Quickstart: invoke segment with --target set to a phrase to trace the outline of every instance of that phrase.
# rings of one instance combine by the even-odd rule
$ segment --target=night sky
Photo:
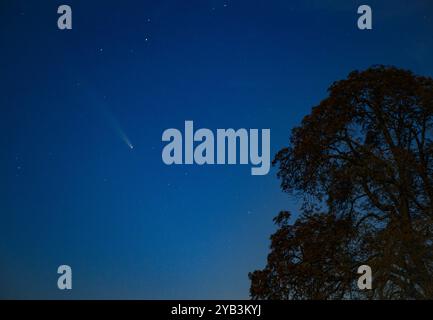
[[[267,176],[251,176],[249,165],[190,165],[168,166],[162,162],[162,132],[169,128],[183,129],[185,120],[193,120],[196,128],[271,128],[271,157],[288,142],[290,130],[326,96],[326,90],[333,81],[345,78],[350,71],[365,69],[374,64],[393,65],[433,77],[433,4],[432,0],[390,1],[305,0],[291,1],[240,0],[136,1],[43,1],[1,0],[0,9],[0,298],[62,299],[66,298],[199,299],[247,299],[249,292],[248,272],[264,267],[272,233],[275,229],[272,219],[281,209],[296,211],[298,201],[281,192],[274,167]],[[57,266],[69,264],[73,271],[73,290],[57,290]],[[57,6],[69,4],[73,11],[73,30],[57,29]],[[359,30],[357,9],[360,4],[369,4],[373,11],[373,30]],[[133,150],[124,142],[129,139]]]

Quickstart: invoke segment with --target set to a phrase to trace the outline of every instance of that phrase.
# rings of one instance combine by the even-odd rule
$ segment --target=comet
[[[111,118],[111,122],[114,128],[117,132],[122,140],[131,150],[135,148],[134,147],[129,138],[126,134],[122,129],[120,125],[117,121],[112,115]]]
[[[107,104],[106,96],[104,95],[102,100],[96,96],[102,96],[102,94],[96,94],[95,90],[85,90],[83,93],[84,96],[89,103],[89,104],[94,106],[97,111],[101,113],[103,117],[111,128],[120,138],[126,145],[131,151],[135,148],[131,141],[123,129],[119,122],[115,116],[111,111]],[[86,80],[82,79],[83,80],[76,84],[84,88],[95,88],[95,84],[87,82],[85,85],[80,84]],[[79,74],[74,72],[69,76],[73,79],[80,78],[80,74],[84,73],[83,71]]]
[[[104,108],[105,114],[107,119],[108,119],[111,126],[116,132],[119,136],[122,141],[127,145],[130,150],[134,149],[134,145],[131,142],[129,138],[122,128],[118,121],[114,116],[108,109],[109,108]]]
[[[121,138],[130,149],[134,149],[134,147],[127,136],[120,128],[119,126],[120,131],[119,129],[119,133],[121,137]]]

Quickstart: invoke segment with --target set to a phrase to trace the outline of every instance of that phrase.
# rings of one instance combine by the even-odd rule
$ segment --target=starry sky
[[[333,81],[345,78],[350,71],[364,69],[375,64],[393,65],[433,77],[433,4],[430,0],[358,1],[336,0],[242,0],[134,1],[130,0],[60,1],[1,0],[0,7],[0,298],[41,299],[247,299],[249,287],[248,272],[265,266],[270,234],[275,230],[272,219],[281,209],[296,211],[299,201],[281,192],[274,168],[267,176],[251,176],[249,165],[221,166],[167,166],[161,161],[162,133],[167,128],[183,128],[184,120],[192,120],[197,128],[271,128],[271,157],[287,143],[290,131],[326,94],[326,90]],[[73,271],[73,290],[64,292],[57,289],[57,266],[69,264]],[[373,30],[363,31],[357,29],[357,7],[368,3],[373,9]],[[57,6],[69,4],[73,12],[73,30],[62,31],[57,28]],[[125,136],[135,148],[128,148]]]

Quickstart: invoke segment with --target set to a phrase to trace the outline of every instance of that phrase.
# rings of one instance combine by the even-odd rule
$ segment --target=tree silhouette
[[[293,128],[288,146],[277,153],[273,163],[277,166],[282,190],[302,199],[301,213],[296,221],[291,223],[290,213],[282,212],[274,219],[279,228],[271,238],[271,251],[265,268],[248,274],[251,280],[250,294],[253,299],[342,299],[355,298],[414,299],[433,298],[433,95],[433,79],[415,75],[411,72],[393,67],[376,66],[361,72],[351,72],[346,80],[338,81],[331,85],[328,96],[304,118],[300,126]],[[356,284],[358,266],[368,264],[373,270],[373,290],[360,291]]]

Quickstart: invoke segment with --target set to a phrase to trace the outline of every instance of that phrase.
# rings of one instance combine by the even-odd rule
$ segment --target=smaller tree
[[[251,281],[250,295],[254,299],[335,299],[352,298],[359,295],[359,291],[354,286],[353,277],[359,264],[358,259],[361,253],[357,251],[358,236],[352,221],[348,218],[338,218],[333,214],[319,212],[305,214],[294,223],[290,224],[291,213],[283,211],[273,220],[279,228],[271,237],[271,252],[268,257],[266,269],[254,271],[248,275]]]

